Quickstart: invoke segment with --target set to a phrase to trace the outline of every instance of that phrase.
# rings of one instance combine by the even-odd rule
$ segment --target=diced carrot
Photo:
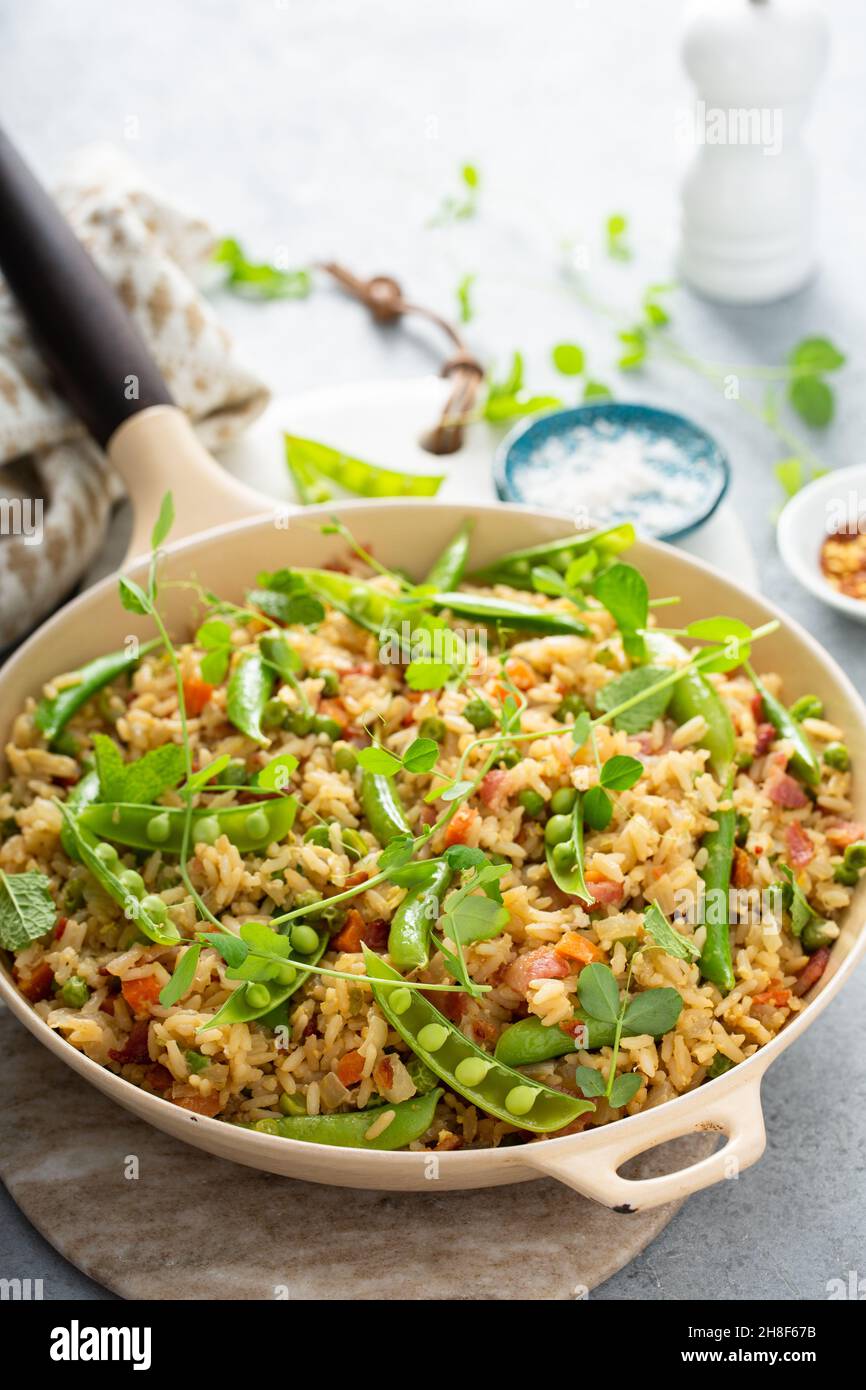
[[[22,978],[18,977],[17,982],[20,992],[32,1003],[40,1002],[50,996],[54,978],[52,969],[46,962],[42,960],[28,976]]]
[[[732,883],[734,887],[739,889],[749,887],[752,879],[752,861],[747,851],[739,846],[735,846],[734,851],[732,875]]]
[[[530,689],[536,682],[535,673],[530,665],[520,657],[511,657],[506,661],[505,668],[507,674],[513,685],[522,691]]]
[[[58,920],[54,930],[54,939],[59,940],[63,937],[68,920],[68,918],[61,916]]]
[[[317,711],[318,715],[332,719],[345,730],[349,721],[344,704],[339,698],[320,699]]]
[[[349,1087],[358,1083],[362,1079],[364,1067],[364,1059],[359,1051],[354,1050],[347,1053],[340,1059],[337,1069],[337,1076],[344,1086]]]
[[[221,1108],[220,1093],[215,1091],[207,1096],[199,1094],[185,1096],[172,1099],[175,1104],[191,1112],[209,1117],[215,1117]]]
[[[185,708],[188,715],[194,717],[199,716],[211,699],[214,687],[198,677],[189,677],[183,683],[183,692]]]
[[[606,960],[606,953],[600,946],[575,932],[569,931],[555,944],[554,949],[556,953],[583,965]]]
[[[759,1005],[770,1004],[780,1007],[787,1005],[790,997],[790,990],[777,984],[770,987],[752,996],[752,1002]]]
[[[464,805],[456,813],[446,828],[445,837],[445,845],[465,844],[467,836],[478,817],[477,809]]]
[[[123,980],[121,987],[123,996],[125,1000],[136,1016],[145,1016],[149,1011],[151,1005],[157,1002],[161,988],[159,980],[155,974],[142,977]]]
[[[351,953],[356,953],[360,951],[365,929],[365,923],[360,913],[355,909],[349,909],[345,924],[338,935],[334,938],[332,944],[333,948],[339,951]]]

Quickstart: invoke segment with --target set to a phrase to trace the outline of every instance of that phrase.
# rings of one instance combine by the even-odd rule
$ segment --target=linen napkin
[[[266,406],[269,394],[264,384],[235,361],[228,335],[199,289],[210,268],[215,236],[205,221],[178,208],[151,188],[122,154],[112,148],[96,147],[77,156],[56,196],[71,225],[120,296],[148,344],[178,404],[188,413],[208,449],[233,440]],[[111,504],[124,494],[102,451],[89,438],[55,389],[4,282],[0,281],[0,649],[22,635],[74,589],[100,548]]]

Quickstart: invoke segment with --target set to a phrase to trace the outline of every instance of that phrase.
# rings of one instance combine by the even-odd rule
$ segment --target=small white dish
[[[807,485],[786,504],[778,520],[777,536],[780,553],[787,568],[795,578],[821,601],[861,623],[866,623],[866,600],[857,599],[839,592],[824,575],[821,566],[821,546],[831,532],[844,530],[858,523],[866,526],[866,465],[857,465],[845,469],[835,470]]]

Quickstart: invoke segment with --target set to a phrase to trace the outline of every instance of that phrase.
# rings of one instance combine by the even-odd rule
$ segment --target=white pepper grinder
[[[693,109],[683,113],[683,131],[697,148],[683,184],[679,273],[693,288],[711,298],[727,303],[754,304],[772,301],[798,290],[814,271],[815,180],[810,157],[802,142],[802,128],[809,102],[827,58],[827,25],[819,7],[805,0],[698,0],[691,5],[683,45],[683,62],[698,91]]]

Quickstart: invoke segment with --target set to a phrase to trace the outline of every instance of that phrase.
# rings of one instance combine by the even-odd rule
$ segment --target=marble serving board
[[[578,1300],[629,1262],[667,1225],[681,1203],[633,1215],[617,1214],[548,1179],[502,1188],[440,1195],[347,1190],[295,1181],[234,1165],[167,1137],[112,1103],[54,1058],[0,1006],[0,1045],[5,1065],[0,1073],[0,1176],[22,1211],[53,1246],[85,1273],[124,1298],[203,1300]],[[696,1161],[712,1150],[714,1137],[697,1135],[664,1146],[626,1166],[626,1175],[646,1178]]]

